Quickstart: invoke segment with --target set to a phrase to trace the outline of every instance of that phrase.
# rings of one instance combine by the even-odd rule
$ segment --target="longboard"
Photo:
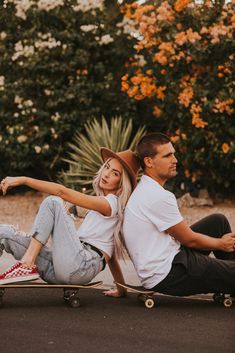
[[[141,286],[136,286],[128,284],[122,284],[118,282],[114,282],[118,285],[126,289],[131,292],[137,293],[138,295],[138,299],[144,302],[146,308],[150,309],[154,307],[155,306],[155,302],[154,298],[157,294],[157,293],[151,290],[149,290]],[[212,297],[215,302],[221,304],[223,304],[224,307],[228,308],[232,306],[233,302],[231,296],[221,293],[214,293]]]
[[[20,289],[27,288],[62,288],[64,293],[63,298],[65,302],[69,304],[72,308],[77,308],[81,306],[80,299],[78,293],[80,289],[94,288],[100,286],[103,282],[101,281],[93,282],[86,284],[82,285],[74,284],[54,284],[42,283],[30,281],[26,282],[25,282],[6,284],[0,284],[0,307],[3,306],[3,297],[6,289],[13,288],[22,288]]]

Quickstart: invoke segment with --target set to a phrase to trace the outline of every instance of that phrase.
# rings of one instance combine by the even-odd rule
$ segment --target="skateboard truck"
[[[116,282],[115,282],[116,284],[130,291],[138,294],[138,300],[142,301],[147,309],[152,309],[155,305],[154,297],[155,293],[154,291],[143,288],[145,287],[139,286],[135,286],[127,284],[123,284]]]
[[[215,293],[213,296],[213,300],[217,303],[225,305],[223,306],[227,308],[228,308],[232,306],[233,302],[231,296],[228,296],[222,293]]]

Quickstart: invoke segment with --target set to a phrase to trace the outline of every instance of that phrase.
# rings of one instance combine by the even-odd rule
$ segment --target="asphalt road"
[[[59,289],[9,289],[5,292],[3,306],[0,310],[0,336],[1,340],[0,353],[116,353],[235,353],[235,302],[233,307],[226,308],[209,300],[200,300],[189,298],[177,298],[160,295],[156,297],[156,306],[152,309],[146,309],[134,293],[130,293],[127,298],[116,299],[104,297],[100,289],[85,289],[80,291],[81,307],[74,310],[63,302],[63,291]]]

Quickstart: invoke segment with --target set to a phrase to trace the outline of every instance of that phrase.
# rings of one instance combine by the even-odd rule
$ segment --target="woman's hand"
[[[9,188],[10,189],[14,187],[19,186],[24,184],[24,177],[7,177],[2,180],[0,186],[1,184],[1,189],[4,196],[7,192]]]
[[[126,290],[124,289],[120,290],[118,289],[111,289],[103,292],[105,296],[117,298],[124,297],[126,297]]]

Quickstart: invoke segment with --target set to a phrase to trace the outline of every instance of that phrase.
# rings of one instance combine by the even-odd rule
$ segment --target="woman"
[[[115,280],[123,283],[123,277],[115,255],[120,255],[122,247],[122,238],[120,234],[124,208],[129,197],[136,184],[136,178],[139,168],[139,162],[134,153],[130,150],[115,153],[108,149],[101,147],[101,155],[104,162],[93,181],[93,185],[97,196],[87,195],[65,187],[59,184],[26,177],[8,177],[2,180],[1,189],[4,194],[11,188],[21,185],[25,185],[38,191],[52,195],[44,199],[40,207],[32,228],[28,236],[21,236],[13,225],[0,224],[0,245],[6,252],[11,253],[18,262],[0,276],[0,284],[19,282],[27,280],[34,280],[40,277],[46,282],[52,283],[84,284],[90,282],[98,273],[104,269],[106,263],[108,263]],[[67,209],[67,202],[90,210],[77,232],[74,221]],[[52,237],[52,247],[48,248],[46,244],[50,236]],[[115,296],[120,296],[124,294],[123,290],[119,287]]]

